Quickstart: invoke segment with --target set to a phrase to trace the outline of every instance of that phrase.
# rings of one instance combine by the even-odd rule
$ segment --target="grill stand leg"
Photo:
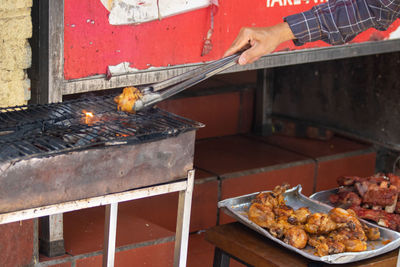
[[[39,218],[40,228],[41,228],[39,240],[39,247],[40,253],[42,253],[48,257],[53,257],[63,255],[65,254],[63,235],[63,213],[59,214],[55,214]]]
[[[222,250],[217,247],[216,247],[214,252],[214,256],[213,267],[229,267],[230,263],[230,256],[227,254]]]
[[[118,210],[118,203],[110,203],[112,204],[106,205],[105,220],[104,238],[103,253],[103,267],[113,267],[114,265],[115,250],[116,240],[117,216]]]
[[[178,212],[177,221],[176,234],[175,239],[174,262],[174,267],[182,267],[186,266],[188,245],[189,231],[190,217],[192,197],[194,182],[194,170],[190,170],[188,173],[187,186],[186,190],[180,191],[179,194]]]

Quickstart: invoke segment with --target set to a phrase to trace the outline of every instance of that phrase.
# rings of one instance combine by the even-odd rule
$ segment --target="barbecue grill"
[[[201,127],[201,124],[155,108],[145,110],[134,115],[116,111],[116,106],[111,95],[88,99],[83,99],[56,104],[23,106],[0,109],[0,162],[12,161],[44,156],[91,148],[105,147],[112,145],[145,143],[177,135]]]
[[[186,253],[189,224],[191,196],[193,185],[193,165],[195,130],[203,126],[199,123],[167,112],[157,108],[147,108],[133,114],[117,111],[111,95],[43,105],[32,105],[4,108],[0,109],[0,195],[0,223],[3,223],[65,212],[95,206],[106,205],[106,224],[103,266],[112,266],[115,247],[116,216],[118,202],[171,192],[180,191],[175,257],[175,263],[183,266],[186,261]]]

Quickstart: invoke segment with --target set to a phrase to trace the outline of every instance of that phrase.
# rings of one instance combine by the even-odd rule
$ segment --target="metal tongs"
[[[240,55],[239,53],[212,62],[206,65],[187,72],[182,74],[163,81],[158,83],[153,84],[139,90],[142,92],[142,97],[136,101],[132,109],[135,111],[138,111],[144,108],[149,107],[174,95],[209,78],[214,75],[233,66],[238,63],[237,62]]]

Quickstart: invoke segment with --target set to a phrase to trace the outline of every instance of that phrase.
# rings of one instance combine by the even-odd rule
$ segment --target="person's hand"
[[[242,65],[254,62],[262,56],[270,53],[274,51],[279,44],[286,41],[291,40],[295,38],[288,24],[286,22],[267,27],[258,27],[242,28],[234,41],[229,49],[225,52],[224,57],[231,55],[235,53],[248,46],[251,47],[243,52],[239,58],[238,63]]]

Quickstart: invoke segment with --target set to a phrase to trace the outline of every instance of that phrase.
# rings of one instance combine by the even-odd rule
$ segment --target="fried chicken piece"
[[[315,255],[322,257],[327,255],[341,253],[345,251],[345,245],[341,242],[322,236],[310,235],[308,242],[309,245],[314,247],[315,249]]]
[[[293,214],[289,216],[288,221],[289,223],[294,224],[305,224],[308,218],[311,214],[310,210],[306,207],[302,207],[296,210],[295,210]]]
[[[124,87],[122,94],[119,95],[114,98],[114,102],[118,103],[117,104],[117,110],[123,111],[131,113],[136,113],[133,109],[135,102],[142,97],[142,94],[137,88],[133,87],[126,87],[125,89]]]
[[[249,219],[262,227],[268,228],[269,232],[275,237],[280,239],[294,247],[301,249],[308,245],[315,247],[315,255],[322,256],[345,252],[357,252],[366,250],[366,240],[376,240],[381,236],[378,228],[369,228],[359,221],[355,211],[338,208],[332,209],[328,214],[322,213],[316,213],[312,214],[308,208],[304,207],[294,210],[285,204],[284,198],[283,194],[286,190],[285,186],[278,186],[271,192],[260,193],[253,201],[248,213]]]
[[[315,247],[318,243],[320,241],[319,239],[320,237],[325,238],[324,236],[319,236],[314,234],[310,234],[308,240],[308,244],[313,247]]]
[[[336,229],[342,225],[339,225],[330,218],[331,217],[326,214],[320,213],[314,213],[308,217],[307,222],[304,227],[305,231],[311,234],[325,234]]]
[[[366,240],[367,238],[365,234],[363,229],[363,225],[361,223],[358,219],[354,211],[350,209],[349,210],[345,210],[340,208],[333,208],[329,213],[330,218],[335,222],[339,224],[345,224],[347,228],[351,231],[351,234],[355,236],[355,238],[362,240]]]
[[[306,233],[302,228],[295,226],[296,227],[292,227],[286,231],[285,230],[284,237],[284,242],[290,245],[300,249],[304,248],[307,245],[308,237]]]
[[[380,233],[379,228],[375,227],[368,227],[368,226],[364,224],[363,227],[365,233],[367,237],[367,239],[372,241],[376,240],[380,238]]]
[[[270,228],[276,225],[275,216],[275,215],[270,207],[263,205],[259,203],[255,203],[250,206],[248,214],[248,218],[255,223],[260,226],[266,228]]]
[[[362,240],[362,241],[366,240],[366,237],[364,232],[362,233],[354,231],[348,228],[342,228],[337,230],[336,230],[329,233],[328,237],[333,240],[340,242],[342,242],[346,240],[355,239]]]
[[[280,217],[278,217],[275,224],[270,227],[270,233],[275,237],[279,238],[283,238],[286,232],[287,231],[294,226],[288,222],[288,217],[284,216]]]
[[[279,217],[285,217],[287,218],[294,214],[294,210],[292,208],[286,205],[282,205],[275,207],[273,210],[276,216]]]
[[[349,240],[344,240],[343,243],[345,246],[345,251],[348,252],[359,252],[364,251],[367,249],[367,245],[366,242],[358,239],[347,239]]]
[[[341,208],[334,208],[330,210],[329,215],[332,220],[337,223],[345,223],[354,220],[354,213],[353,213]],[[361,224],[360,225],[361,227]]]
[[[368,248],[366,243],[367,237],[364,231],[364,227],[358,219],[354,211],[352,210],[346,210],[339,208],[333,208],[329,213],[329,215],[335,223],[347,225],[345,227],[337,230],[330,233],[329,237],[334,240],[343,243],[345,246],[345,252],[357,252],[364,251]]]
[[[328,249],[328,253],[331,254],[335,254],[345,252],[345,244],[342,243],[335,240],[329,240],[328,242],[327,240]]]
[[[253,203],[259,203],[268,206],[272,208],[280,206],[285,205],[284,197],[283,194],[289,186],[288,184],[285,184],[281,186],[276,186],[272,192],[263,192],[259,194],[253,199]]]

